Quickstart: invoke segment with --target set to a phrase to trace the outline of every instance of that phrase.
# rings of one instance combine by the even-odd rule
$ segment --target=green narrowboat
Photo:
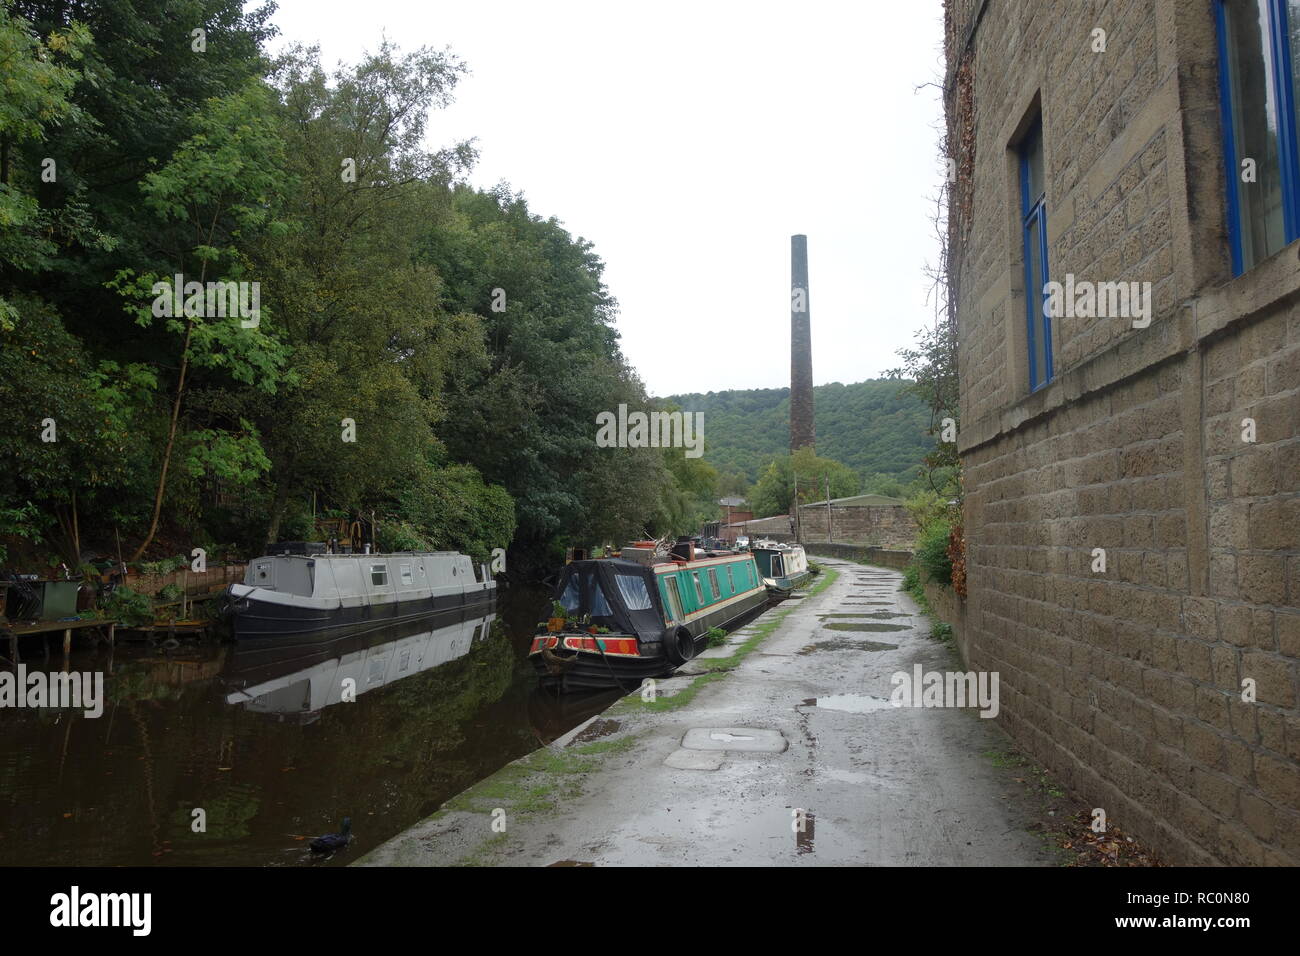
[[[660,559],[653,551],[628,561],[627,554],[647,549],[625,548],[624,557],[574,561],[565,567],[553,594],[557,613],[539,625],[529,655],[544,685],[567,690],[589,690],[616,687],[632,690],[645,678],[665,676],[696,655],[711,628],[725,626],[764,606],[768,598],[757,564],[749,553],[721,554],[703,558],[670,556]]]

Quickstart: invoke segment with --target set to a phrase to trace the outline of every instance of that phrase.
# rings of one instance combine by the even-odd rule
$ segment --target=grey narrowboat
[[[244,583],[228,585],[223,610],[235,638],[329,639],[434,617],[444,614],[491,610],[495,605],[496,583],[485,564],[476,569],[471,557],[455,552],[403,552],[364,554],[309,553],[305,554],[271,554],[251,560],[246,569]]]

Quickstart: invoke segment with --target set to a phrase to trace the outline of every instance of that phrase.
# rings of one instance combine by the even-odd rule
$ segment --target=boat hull
[[[765,578],[764,583],[770,597],[774,600],[784,600],[789,598],[794,591],[804,586],[812,579],[811,571],[802,571],[795,574],[773,578]]]
[[[646,679],[670,676],[677,668],[664,654],[660,643],[640,642],[640,655],[623,655],[592,650],[536,648],[530,652],[529,657],[543,686],[567,692],[614,688],[632,691]],[[697,652],[704,649],[705,636],[709,630],[738,622],[767,604],[768,596],[765,590],[759,588],[741,600],[716,609],[683,625],[694,638]],[[538,638],[587,637],[581,634],[538,635]],[[599,638],[622,638],[628,635],[593,635]]]
[[[242,585],[229,585],[226,590],[225,605],[232,635],[236,640],[271,638],[329,640],[360,634],[373,630],[429,620],[457,613],[488,613],[495,607],[496,587],[489,586],[404,600],[347,606],[337,603],[333,607],[309,600],[269,600],[269,593]]]
[[[579,692],[615,688],[626,691],[635,690],[644,680],[670,675],[675,668],[659,653],[630,657],[587,651],[556,651],[548,648],[530,653],[530,657],[543,687],[564,692]],[[645,647],[659,650],[653,644]]]

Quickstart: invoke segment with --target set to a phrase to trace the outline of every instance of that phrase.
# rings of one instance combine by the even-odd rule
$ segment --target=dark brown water
[[[426,816],[450,797],[606,707],[616,695],[558,700],[540,691],[524,656],[546,596],[534,591],[503,593],[500,614],[313,646],[238,643],[153,647],[120,643],[115,650],[73,650],[69,670],[104,672],[105,710],[98,719],[70,709],[0,708],[0,865],[343,865]],[[355,839],[349,849],[324,860],[308,852],[308,839],[338,830],[344,816],[351,817]],[[59,671],[62,653],[42,664],[38,642],[24,641],[27,670]],[[206,832],[193,832],[196,808],[206,815]],[[348,677],[354,682],[355,700],[341,700]]]

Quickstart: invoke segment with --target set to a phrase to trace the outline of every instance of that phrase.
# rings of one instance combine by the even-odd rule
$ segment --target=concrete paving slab
[[[706,751],[726,750],[740,752],[784,752],[788,746],[788,741],[779,731],[758,728],[736,727],[704,728],[689,729],[681,742],[684,748]]]
[[[655,693],[657,699],[669,698],[689,687],[693,681],[693,677],[689,675],[683,675],[679,672],[674,677],[655,679]]]

